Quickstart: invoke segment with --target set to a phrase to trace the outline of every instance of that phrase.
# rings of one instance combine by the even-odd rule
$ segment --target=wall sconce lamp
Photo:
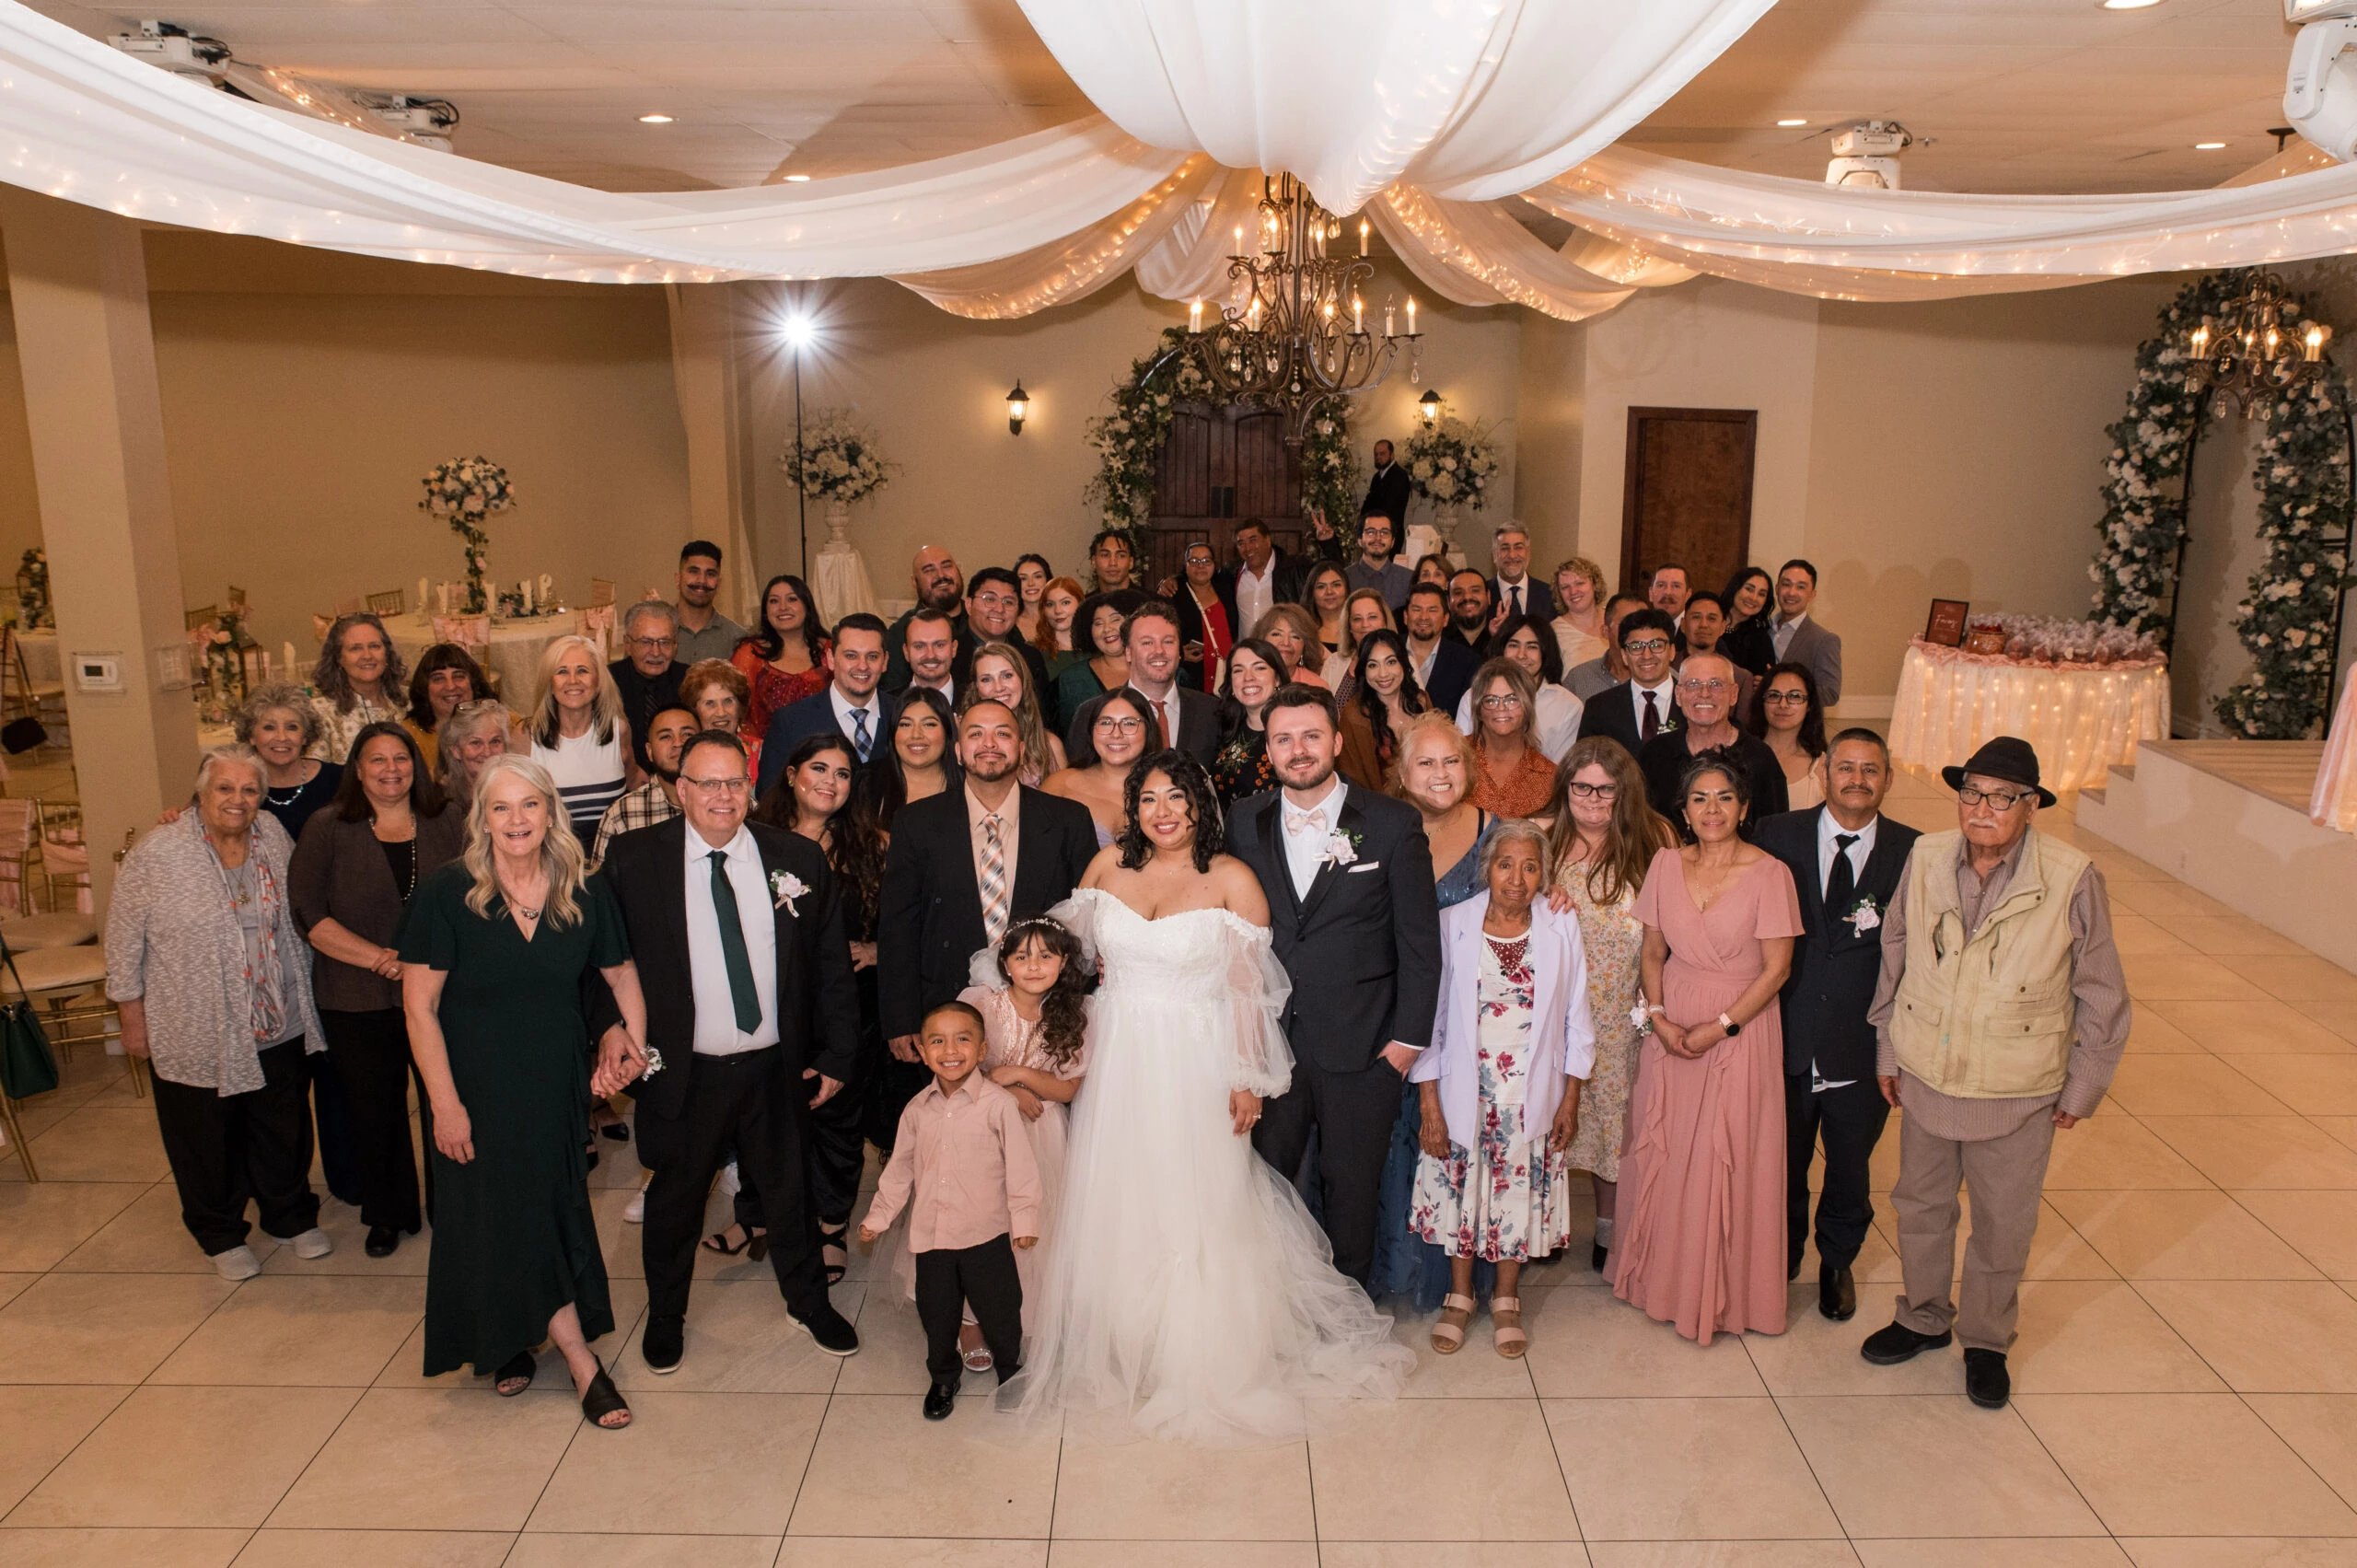
[[[1018,377],[1017,382],[1006,396],[1009,429],[1011,434],[1020,436],[1027,417],[1030,400]]]
[[[1443,407],[1443,399],[1436,389],[1428,389],[1420,400],[1417,406],[1424,425],[1428,428],[1435,427]]]

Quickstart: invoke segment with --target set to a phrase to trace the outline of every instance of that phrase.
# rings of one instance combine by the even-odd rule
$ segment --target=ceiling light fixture
[[[1775,123],[1779,128],[1789,128],[1804,126],[1808,122],[1805,118],[1786,118],[1778,120]]]
[[[2295,389],[2325,371],[2324,351],[2332,335],[2330,328],[2305,318],[2300,302],[2273,273],[2256,273],[2245,292],[2223,302],[2219,315],[2204,317],[2184,340],[2186,388],[2198,399],[2208,393],[2214,411],[2222,418],[2230,399],[2247,413],[2260,400]]]
[[[674,117],[661,113],[650,113],[638,116],[639,122],[648,124],[666,124],[674,122]]]
[[[810,181],[812,177],[806,173],[792,173],[784,176],[784,182],[794,183],[806,183]]]
[[[2142,9],[2159,4],[2162,0],[2100,0],[2100,8],[2117,11]]]
[[[2207,141],[2193,144],[2194,150],[2222,150],[2228,145],[2222,141]]]

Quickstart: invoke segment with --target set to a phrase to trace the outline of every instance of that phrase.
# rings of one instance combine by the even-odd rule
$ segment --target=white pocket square
[[[1359,874],[1381,869],[1382,862],[1366,862],[1348,867],[1346,874]]]

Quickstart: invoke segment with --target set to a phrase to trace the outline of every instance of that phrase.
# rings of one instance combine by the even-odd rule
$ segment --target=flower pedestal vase
[[[1433,524],[1440,538],[1440,552],[1455,568],[1465,565],[1465,559],[1458,547],[1457,536],[1459,524],[1457,506],[1453,503],[1434,503]]]
[[[829,538],[809,562],[810,585],[821,619],[830,626],[853,612],[877,613],[877,601],[864,560],[850,540],[848,531],[849,505],[841,500],[829,500],[824,511]]]

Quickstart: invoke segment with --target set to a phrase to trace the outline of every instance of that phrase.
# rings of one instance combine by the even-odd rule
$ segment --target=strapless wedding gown
[[[1394,1396],[1414,1359],[1357,1283],[1332,1269],[1329,1245],[1295,1192],[1232,1128],[1227,1094],[1239,1087],[1268,1097],[1284,1091],[1294,1063],[1277,1019],[1290,987],[1265,931],[1222,909],[1145,919],[1103,890],[1086,889],[1051,912],[1075,932],[1101,964],[1102,985],[1091,1003],[1089,1070],[1074,1105],[1063,1193],[1043,1267],[1024,1371],[1001,1392],[1002,1405],[1026,1413],[1100,1412],[1107,1434],[1234,1445],[1293,1441],[1309,1430],[1313,1401]]]

